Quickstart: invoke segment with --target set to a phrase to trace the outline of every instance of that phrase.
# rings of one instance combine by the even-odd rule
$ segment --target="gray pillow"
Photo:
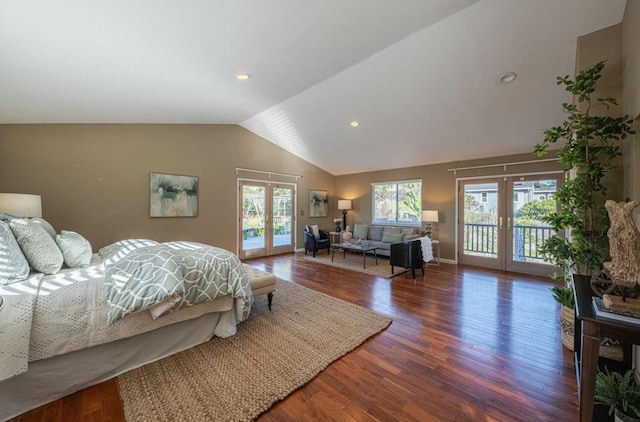
[[[56,243],[43,227],[39,224],[27,219],[13,219],[9,225],[22,251],[33,269],[44,274],[55,274],[61,269],[63,262],[63,256]]]
[[[397,243],[402,242],[403,238],[403,234],[401,233],[393,233],[385,232],[382,238],[382,242],[387,243]]]
[[[38,217],[36,217],[31,220],[35,223],[41,225],[54,240],[56,239],[56,232],[54,228],[53,228],[51,224],[42,218]]]
[[[404,237],[416,234],[418,234],[418,229],[414,228],[402,228],[402,232],[403,236]]]
[[[369,226],[365,225],[356,224],[354,228],[353,237],[355,239],[367,239],[368,227]]]
[[[0,213],[0,221],[9,222],[16,217],[10,214],[6,213]]]
[[[368,228],[367,239],[375,241],[381,241],[383,237],[383,230],[384,228],[380,226],[372,226]]]
[[[8,224],[4,221],[0,221],[0,255],[3,259],[0,259],[0,285],[5,285],[27,279],[29,272],[29,265],[27,260],[21,250]]]
[[[398,227],[385,227],[384,230],[385,233],[396,234],[402,233],[402,228]]]
[[[70,268],[78,268],[87,267],[90,263],[92,255],[92,248],[90,242],[81,235],[75,232],[62,230],[59,235],[56,236],[56,242],[62,253],[65,265]]]

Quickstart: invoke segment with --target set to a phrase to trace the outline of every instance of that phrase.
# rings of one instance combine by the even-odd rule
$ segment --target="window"
[[[519,200],[519,192],[514,192],[514,202],[518,202]]]
[[[481,202],[483,203],[487,203],[488,201],[488,193],[486,192],[482,192],[481,197]]]
[[[385,223],[394,224],[401,223],[406,224],[421,225],[421,219],[422,204],[421,193],[421,180],[379,183],[372,183],[372,202],[373,208],[372,217],[373,223]]]

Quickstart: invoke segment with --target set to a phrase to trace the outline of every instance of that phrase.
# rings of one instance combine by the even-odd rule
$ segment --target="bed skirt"
[[[219,323],[229,312],[206,314],[194,319],[162,327],[142,334],[93,347],[29,363],[28,372],[0,382],[0,420],[4,421],[75,392],[110,379],[127,371],[205,342],[212,338]]]

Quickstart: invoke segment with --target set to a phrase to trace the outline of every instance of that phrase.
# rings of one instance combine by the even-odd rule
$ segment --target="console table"
[[[575,300],[575,313],[576,317],[574,330],[575,334],[574,344],[576,372],[577,377],[580,415],[580,422],[591,422],[593,414],[595,383],[598,366],[600,341],[604,337],[617,339],[629,344],[640,344],[640,326],[600,319],[595,316],[592,306],[592,297],[596,295],[592,290],[590,284],[590,276],[574,275],[573,279]]]

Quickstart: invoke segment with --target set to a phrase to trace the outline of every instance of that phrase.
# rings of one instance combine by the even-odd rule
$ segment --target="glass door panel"
[[[493,179],[485,180],[462,181],[460,188],[459,206],[460,226],[458,231],[460,236],[459,243],[461,247],[460,259],[461,263],[471,265],[478,265],[491,268],[501,268],[503,256],[501,233],[502,226],[501,211],[501,203],[502,190],[500,181]]]
[[[239,228],[239,255],[242,259],[290,252],[294,250],[295,243],[294,239],[295,193],[295,186],[248,181],[240,181]]]
[[[540,250],[540,245],[554,233],[547,223],[543,221],[545,216],[556,210],[556,202],[554,196],[562,179],[559,175],[547,175],[542,177],[538,176],[522,176],[509,179],[509,189],[511,196],[511,201],[508,208],[507,227],[509,234],[508,242],[511,253],[507,262],[507,269],[511,271],[532,273],[533,274],[548,275],[555,271],[554,267],[545,262]]]
[[[510,271],[541,275],[548,275],[556,271],[554,267],[545,262],[539,247],[553,232],[543,220],[544,216],[556,209],[555,194],[562,181],[562,174],[544,174],[546,175],[500,177],[459,181],[459,225],[458,254],[460,263]]]
[[[272,220],[273,224],[272,237],[272,253],[283,253],[293,251],[293,204],[294,192],[293,187],[273,186],[271,190],[272,204]]]
[[[241,247],[241,257],[261,256],[266,255],[265,228],[266,218],[265,214],[266,210],[266,185],[256,184],[242,183],[241,188],[241,192],[242,196],[241,201],[242,206],[241,225],[242,240]]]

